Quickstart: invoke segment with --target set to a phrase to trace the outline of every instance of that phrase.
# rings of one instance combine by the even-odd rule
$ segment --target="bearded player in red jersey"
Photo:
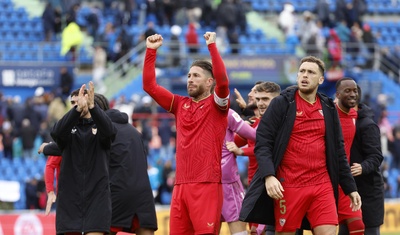
[[[146,41],[147,47],[143,71],[143,89],[162,107],[175,115],[177,128],[176,154],[176,180],[171,201],[170,218],[170,235],[205,234],[218,234],[223,198],[221,179],[221,156],[222,146],[226,131],[229,106],[229,83],[224,64],[216,46],[216,33],[207,31],[204,35],[211,57],[212,64],[206,60],[193,61],[187,76],[187,89],[189,97],[174,94],[157,84],[155,72],[155,65],[157,49],[162,45],[163,39],[161,35],[157,34],[148,37]]]

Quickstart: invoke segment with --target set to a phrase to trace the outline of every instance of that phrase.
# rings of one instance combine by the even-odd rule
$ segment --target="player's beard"
[[[318,88],[318,84],[308,87],[305,87],[307,88],[299,86],[299,88],[298,88],[301,93],[308,95],[313,93]]]
[[[257,105],[256,102],[252,102],[254,103],[249,103],[247,106],[248,109],[253,110],[257,109]]]
[[[206,92],[205,86],[203,85],[199,85],[194,89],[192,88],[191,90],[187,89],[187,91],[190,97],[196,98],[200,96]]]

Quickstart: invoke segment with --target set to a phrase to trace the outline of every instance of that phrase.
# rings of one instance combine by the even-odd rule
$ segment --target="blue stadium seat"
[[[1,169],[10,168],[12,164],[12,160],[11,160],[7,158],[0,158],[0,171]]]

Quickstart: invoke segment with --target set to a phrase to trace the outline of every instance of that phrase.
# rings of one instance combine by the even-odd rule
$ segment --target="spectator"
[[[363,41],[364,48],[366,48],[366,61],[365,68],[370,69],[372,69],[374,64],[375,56],[375,51],[376,41],[374,36],[372,32],[371,33],[371,29],[370,25],[365,23],[363,26],[362,43]]]
[[[151,97],[146,95],[142,98],[141,103],[142,101],[142,105],[135,108],[132,115],[132,120],[133,124],[139,131],[142,135],[142,137],[143,143],[145,147],[145,152],[147,156],[149,153],[149,145],[153,137],[152,132],[149,121],[150,118],[152,113],[152,99]]]
[[[380,53],[380,70],[388,76],[392,78],[394,77],[395,72],[397,65],[395,65],[396,61],[395,63],[396,60],[392,53],[389,49],[388,47],[382,47]]]
[[[68,54],[66,53],[70,53],[72,62],[73,61],[75,61],[77,57],[77,53],[83,41],[83,35],[81,31],[81,29],[79,25],[73,21],[67,21],[67,25],[64,29],[61,36],[61,55],[64,56]]]
[[[170,171],[167,176],[163,181],[163,182],[159,187],[157,191],[157,195],[155,198],[156,203],[158,203],[162,205],[171,205],[172,193],[174,187],[175,181],[175,171]]]
[[[98,87],[98,92],[102,94],[103,93],[105,93],[107,89],[103,81],[106,74],[107,54],[103,47],[102,48],[101,44],[97,43],[94,48],[93,63],[93,68],[92,72],[93,76],[93,81],[96,87]]]
[[[38,180],[36,177],[32,177],[26,182],[25,187],[26,206],[26,209],[39,209],[39,201],[37,191]]]
[[[194,23],[189,23],[188,30],[185,36],[186,40],[186,43],[189,49],[189,53],[191,54],[195,54],[198,53],[199,47],[198,32],[197,34],[196,24]]]
[[[336,22],[340,22],[345,21],[347,27],[346,14],[346,1],[348,0],[336,0],[335,12],[334,13]]]
[[[42,113],[36,110],[34,106],[33,99],[32,97],[25,99],[25,105],[23,113],[23,117],[27,119],[29,119],[31,126],[33,126],[36,131],[36,133],[39,129],[40,124],[43,120],[44,121],[46,111],[43,112],[45,113]]]
[[[64,101],[62,96],[56,91],[50,93],[50,102],[48,108],[47,116],[46,120],[48,121],[50,127],[52,127],[58,120],[62,118],[62,117],[68,110],[67,111],[68,106],[66,102]]]
[[[102,19],[101,11],[97,5],[95,7],[91,8],[89,13],[86,17],[87,24],[87,28],[89,35],[90,36],[94,39],[98,38],[97,37],[97,35],[101,22],[101,17]]]
[[[164,118],[160,120],[160,124],[158,128],[158,136],[159,134],[161,140],[160,155],[160,159],[162,159],[162,163],[166,162],[168,160],[173,160],[174,156],[174,149],[171,143],[172,133],[170,119],[164,119]]]
[[[178,67],[180,64],[180,56],[181,58],[180,49],[180,40],[179,40],[182,30],[181,26],[175,25],[171,27],[171,37],[170,41],[171,45],[170,47],[171,55],[171,63],[172,67]]]
[[[283,10],[280,12],[278,20],[278,26],[282,31],[286,37],[290,35],[294,35],[295,33],[295,21],[296,21],[294,13],[295,10],[293,5],[289,3],[285,3],[283,7]]]
[[[187,19],[189,23],[199,23],[199,19],[200,20],[203,13],[202,11],[204,3],[204,0],[192,0],[188,1],[185,1],[185,5],[184,5],[186,12]]]
[[[391,168],[400,170],[400,126],[398,125],[393,128],[393,136],[394,140],[393,141],[389,143],[389,149],[391,153],[393,159],[391,164]]]
[[[13,159],[13,143],[16,136],[12,126],[11,122],[7,120],[5,120],[2,125],[1,133],[0,133],[2,138],[3,152],[4,157],[11,160]]]
[[[231,54],[238,54],[240,50],[239,37],[238,33],[236,32],[232,32],[227,35],[231,50]]]
[[[51,41],[55,32],[55,13],[51,3],[47,3],[43,13],[42,16],[43,28],[45,37],[45,41],[47,42]]]
[[[328,38],[327,41],[328,56],[330,63],[330,69],[333,69],[341,66],[342,54],[342,50],[340,38],[338,36],[335,30],[334,29],[330,29],[329,33],[330,33]]]
[[[74,79],[72,75],[69,72],[67,67],[64,66],[60,68],[60,88],[63,99],[66,99],[69,95],[71,91],[74,84]]]
[[[21,97],[17,95],[17,96],[8,99],[7,102],[7,109],[6,111],[8,120],[10,120],[14,130],[18,133],[21,127],[22,123],[22,121],[25,117],[25,111],[24,113],[25,108],[23,104],[21,102]]]
[[[321,22],[323,27],[331,27],[332,25],[332,23],[330,17],[330,13],[329,4],[327,0],[317,0],[317,2],[314,11],[317,16],[317,21],[319,21]]]
[[[62,31],[62,23],[63,25],[62,18],[62,11],[60,7],[55,7],[54,10],[54,32],[57,37],[57,39],[60,35]]]
[[[147,24],[146,30],[141,34],[140,38],[140,42],[145,41],[147,38],[148,37],[152,35],[157,33],[154,28],[154,23],[153,21],[149,21]]]
[[[247,26],[248,22],[247,21],[246,14],[248,10],[245,3],[241,0],[234,0],[235,6],[236,4],[237,14],[237,21],[239,26],[240,32],[240,34],[246,34],[247,32]]]
[[[347,27],[346,21],[342,20],[343,21],[339,21],[334,28],[343,45],[350,41],[351,33],[351,31],[349,27]]]
[[[234,32],[235,32],[235,28],[238,23],[238,11],[237,7],[234,2],[234,0],[222,0],[216,11],[216,12],[217,27],[222,27],[226,28],[226,32],[228,36],[230,34]]]
[[[76,22],[77,18],[77,15],[80,8],[80,4],[75,2],[76,3],[71,3],[74,1],[68,0],[71,4],[69,5],[67,9],[68,9],[66,14],[65,16],[67,24],[67,26],[69,22]]]
[[[21,138],[23,150],[23,157],[26,158],[33,158],[34,154],[34,150],[33,150],[36,137],[37,137],[37,131],[36,127],[31,124],[30,120],[26,118],[22,122],[22,126],[19,133],[20,138]]]
[[[321,44],[325,43],[323,37],[320,37],[320,29],[317,25],[316,21],[314,20],[314,16],[311,12],[307,11],[306,10],[303,14],[303,19],[300,23],[299,25],[299,29],[297,34],[300,39],[301,44],[307,55],[319,56],[323,53],[322,52]],[[309,32],[305,35],[304,33],[305,31]]]

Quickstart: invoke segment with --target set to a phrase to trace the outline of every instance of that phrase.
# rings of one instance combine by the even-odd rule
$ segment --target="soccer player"
[[[357,111],[353,108],[357,105],[358,91],[356,82],[351,78],[344,77],[336,82],[336,98],[337,100],[336,105],[339,117],[343,135],[345,152],[349,163],[351,158],[350,151],[356,131],[356,127]],[[361,210],[353,211],[349,208],[350,200],[344,193],[340,186],[339,189],[338,212],[338,220],[339,224],[347,224],[350,234],[355,235],[364,235],[364,224],[362,220],[362,215]]]
[[[248,99],[246,104],[246,102],[240,93],[235,87],[234,92],[236,98],[235,100],[238,105],[240,109],[242,118],[250,123],[254,123],[255,117],[259,117],[259,112],[257,111],[257,107],[256,102],[254,96],[256,84],[257,85],[263,82],[261,81],[257,81],[254,85],[253,87],[248,94],[247,97]]]
[[[222,174],[223,200],[221,222],[227,222],[232,235],[247,235],[246,227],[246,223],[239,220],[239,215],[245,192],[241,181],[235,154],[227,149],[226,143],[234,140],[235,133],[246,139],[255,141],[255,129],[253,128],[240,117],[240,115],[233,110],[229,108],[228,119],[228,129],[227,127],[224,143],[222,149],[222,160],[221,162]]]
[[[357,111],[358,115],[356,123],[356,129],[355,136],[351,150],[351,155],[350,162],[352,175],[354,176],[360,195],[362,198],[362,217],[365,227],[364,235],[380,235],[380,227],[383,223],[384,219],[384,184],[380,169],[380,166],[384,158],[381,151],[380,132],[378,125],[374,122],[373,118],[374,114],[372,109],[363,103],[359,102],[361,98],[361,89],[358,87]],[[339,228],[339,234],[342,235],[349,234],[346,224],[341,224]]]
[[[147,47],[143,72],[143,88],[161,107],[175,115],[177,127],[176,154],[176,179],[172,197],[170,213],[170,235],[185,234],[218,234],[219,230],[223,197],[221,181],[221,151],[227,127],[227,118],[229,107],[229,83],[224,64],[218,52],[216,45],[216,32],[205,32],[204,37],[210,53],[212,63],[204,60],[193,61],[187,76],[187,90],[189,97],[181,96],[170,92],[156,83],[155,66],[157,49],[162,45],[163,39],[161,35],[157,34],[148,37],[146,41]]]
[[[265,224],[275,225],[276,234],[295,234],[296,229],[300,228],[304,215],[308,219],[315,235],[335,235],[338,222],[335,196],[338,192],[338,184],[342,186],[343,191],[351,197],[351,206],[353,210],[359,210],[361,206],[361,199],[359,195],[346,158],[338,115],[333,100],[322,94],[317,92],[318,86],[323,83],[324,79],[325,66],[322,60],[312,56],[308,56],[301,59],[297,77],[297,87],[291,87],[281,92],[280,96],[274,98],[261,120],[257,132],[255,152],[259,166],[243,202],[240,220]]]
[[[273,82],[262,82],[255,85],[252,89],[252,91],[257,108],[255,111],[256,116],[250,119],[254,120],[252,127],[255,129],[257,129],[260,119],[267,109],[272,99],[279,95],[281,90],[279,85]],[[227,146],[230,151],[234,153],[238,156],[249,156],[248,173],[248,182],[249,186],[258,167],[257,161],[254,152],[255,141],[243,139],[240,135],[235,135],[235,142],[228,142]],[[254,223],[249,224],[252,235],[253,234],[260,234],[265,228],[265,226]],[[268,227],[269,232],[274,233],[272,228]],[[248,147],[241,147],[246,145]],[[237,147],[240,146],[241,148]]]

